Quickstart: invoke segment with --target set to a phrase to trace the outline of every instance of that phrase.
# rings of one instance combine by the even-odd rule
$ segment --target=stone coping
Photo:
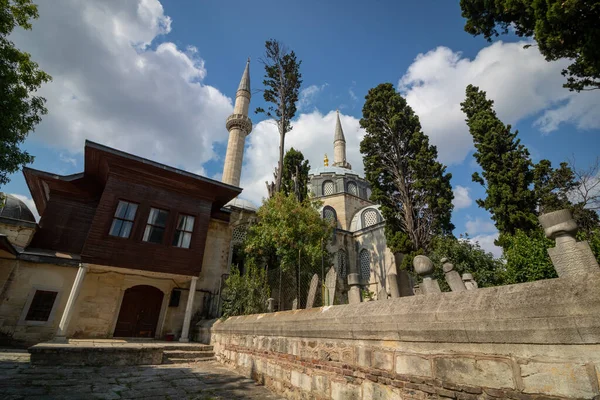
[[[163,341],[155,341],[149,340],[145,341],[118,339],[70,339],[66,342],[45,342],[37,344],[29,348],[30,353],[43,350],[49,350],[86,351],[92,349],[110,349],[123,350],[130,349],[134,350],[149,349],[175,350],[184,349],[193,350],[199,347],[206,347],[206,345],[199,343],[183,343],[175,341],[171,342]]]
[[[349,305],[332,306],[301,310],[233,317],[212,324],[211,333],[265,336],[367,340],[384,340],[415,342],[476,343],[569,344],[600,344],[600,273],[583,275],[467,291],[414,296]]]

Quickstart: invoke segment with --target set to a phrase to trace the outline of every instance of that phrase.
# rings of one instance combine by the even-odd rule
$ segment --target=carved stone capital
[[[241,130],[246,134],[250,133],[252,129],[252,122],[249,117],[242,114],[232,114],[227,118],[226,123],[226,127],[229,132],[233,128],[237,128]]]

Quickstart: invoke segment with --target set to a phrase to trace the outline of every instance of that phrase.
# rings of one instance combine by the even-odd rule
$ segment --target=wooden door
[[[164,295],[162,291],[152,286],[146,285],[139,285],[128,289],[125,291],[113,337],[145,337],[152,338],[154,337]]]

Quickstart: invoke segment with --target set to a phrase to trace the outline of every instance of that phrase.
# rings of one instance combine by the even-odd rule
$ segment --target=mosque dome
[[[371,205],[358,210],[354,215],[351,221],[349,231],[354,232],[378,224],[384,220],[379,210],[380,206],[378,205]]]
[[[230,201],[224,206],[227,208],[236,208],[248,211],[256,212],[258,208],[257,206],[256,206],[251,202],[247,200],[237,197]]]
[[[15,220],[36,223],[35,217],[31,211],[26,204],[14,195],[2,193],[0,191],[0,218],[9,218]]]
[[[311,175],[315,176],[323,174],[348,175],[355,175],[358,177],[360,177],[359,173],[353,170],[345,168],[332,166],[323,166],[314,168],[309,171],[309,176]]]

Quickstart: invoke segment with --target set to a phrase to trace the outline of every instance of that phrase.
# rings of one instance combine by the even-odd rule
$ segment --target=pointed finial
[[[341,124],[339,113],[339,109],[337,112],[336,120],[336,124],[334,138],[334,143],[339,140],[340,141],[344,141],[345,143],[345,139],[343,131]]]
[[[242,78],[238,87],[238,91],[240,90],[244,90],[248,92],[250,92],[250,83],[249,68],[250,58],[248,58],[248,60],[244,70]]]
[[[329,166],[329,162],[327,154],[325,154],[324,159],[324,166]]]
[[[248,57],[247,62],[248,63],[250,63],[250,59],[251,61],[250,57]]]

